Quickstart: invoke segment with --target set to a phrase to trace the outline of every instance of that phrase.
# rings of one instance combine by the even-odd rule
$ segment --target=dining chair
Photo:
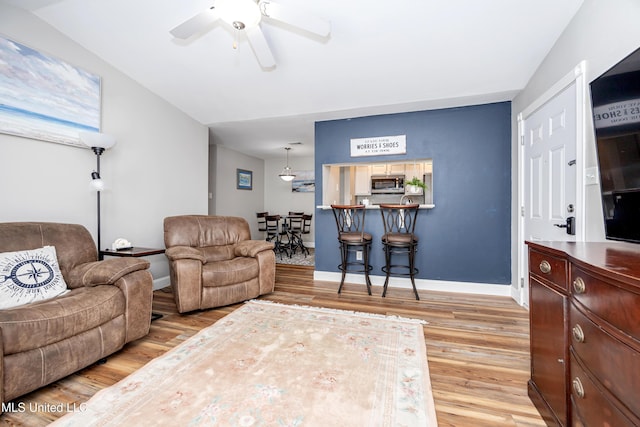
[[[300,233],[302,229],[302,225],[303,221],[302,217],[304,214],[304,212],[297,212],[289,211],[288,215],[287,215],[286,219],[288,223],[288,228],[290,232]]]
[[[281,215],[265,215],[265,223],[266,231],[267,235],[266,240],[274,243],[274,252],[280,255],[280,259],[282,259],[282,255],[284,252],[287,256],[291,257],[291,256],[286,244],[283,243],[282,238],[286,233],[281,226]]]
[[[310,254],[309,249],[304,245],[303,234],[310,234],[310,227],[312,215],[290,212],[289,215],[290,226],[289,230],[290,236],[290,245],[292,253],[295,253],[299,248],[305,257]]]
[[[257,216],[258,230],[259,231],[263,233],[267,231],[265,218],[268,214],[268,212],[257,212],[256,215]]]

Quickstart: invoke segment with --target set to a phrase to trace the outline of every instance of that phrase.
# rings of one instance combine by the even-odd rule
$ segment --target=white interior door
[[[521,141],[521,223],[520,227],[521,233],[519,272],[522,288],[520,298],[522,304],[528,307],[528,252],[523,241],[579,241],[584,239],[584,217],[582,185],[582,175],[584,170],[581,140],[583,136],[584,120],[582,116],[584,99],[583,90],[579,83],[585,84],[573,76],[570,84],[564,84],[543,102],[539,102],[529,115],[521,115],[519,126]],[[568,218],[573,222],[573,231],[568,228]]]
[[[568,234],[567,219],[576,215],[576,169],[575,85],[571,85],[524,121],[524,164],[525,194],[524,217],[525,239],[530,240],[575,241],[575,234]]]

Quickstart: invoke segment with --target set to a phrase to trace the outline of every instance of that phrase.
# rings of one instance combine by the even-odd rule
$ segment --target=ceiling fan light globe
[[[234,24],[236,22],[244,24],[244,28],[250,28],[258,25],[262,15],[256,2],[252,0],[218,0],[215,5],[215,8],[222,20],[237,28]]]

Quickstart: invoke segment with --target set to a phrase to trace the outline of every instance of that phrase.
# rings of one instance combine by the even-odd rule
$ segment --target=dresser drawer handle
[[[584,281],[581,277],[577,277],[573,282],[573,289],[576,294],[581,294],[585,292],[586,290],[586,285]]]
[[[548,261],[544,260],[540,263],[539,267],[540,271],[545,274],[549,274],[550,273],[552,268],[550,263]]]
[[[574,340],[580,343],[583,343],[585,339],[584,333],[582,329],[579,324],[576,324],[572,329],[572,333]]]
[[[585,394],[583,386],[579,378],[577,376],[573,381],[572,383],[573,389],[575,393],[578,397],[583,398]]]

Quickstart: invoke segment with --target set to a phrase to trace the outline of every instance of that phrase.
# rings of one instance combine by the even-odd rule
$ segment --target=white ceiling
[[[303,142],[291,150],[291,157],[313,154],[314,121],[510,100],[526,84],[584,0],[276,0],[281,4],[300,8],[331,21],[332,33],[327,40],[264,18],[261,26],[278,65],[271,72],[261,69],[246,39],[241,35],[237,51],[232,48],[234,33],[222,23],[216,24],[208,31],[187,41],[176,40],[169,33],[170,29],[214,4],[213,0],[3,0],[27,9],[212,130],[214,142],[260,158],[284,157],[283,148],[293,142]]]

